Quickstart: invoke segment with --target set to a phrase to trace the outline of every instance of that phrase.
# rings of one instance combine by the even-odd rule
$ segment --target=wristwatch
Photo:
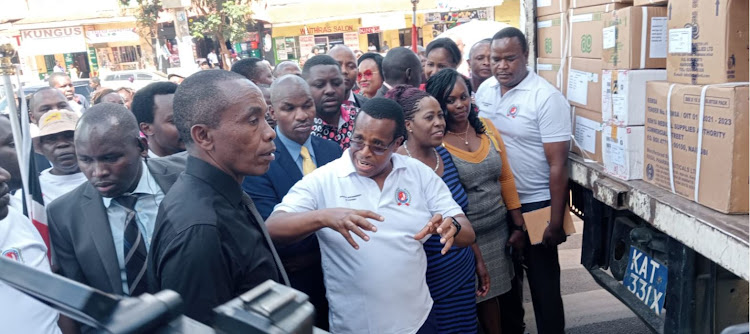
[[[508,224],[511,231],[518,231],[525,232],[526,230],[525,225],[523,226],[519,226],[514,224],[514,223],[510,223]]]
[[[453,237],[457,236],[461,229],[461,224],[457,221],[455,217],[451,217],[452,221],[452,223],[456,228],[456,232],[455,232]]]

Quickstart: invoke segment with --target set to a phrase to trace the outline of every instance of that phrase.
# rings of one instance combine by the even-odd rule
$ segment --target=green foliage
[[[251,0],[193,0],[193,7],[203,16],[199,19],[190,21],[190,30],[193,37],[203,39],[207,37],[218,40],[229,40],[233,43],[242,41],[247,33],[247,24],[254,24],[251,17],[252,11],[250,5]]]

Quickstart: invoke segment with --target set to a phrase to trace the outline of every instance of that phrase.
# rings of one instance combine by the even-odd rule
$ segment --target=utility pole
[[[173,14],[175,30],[178,47],[178,52],[180,60],[180,68],[195,68],[197,66],[193,52],[193,46],[192,37],[189,32],[187,9],[191,5],[190,0],[163,0],[162,3],[164,9],[168,9]]]

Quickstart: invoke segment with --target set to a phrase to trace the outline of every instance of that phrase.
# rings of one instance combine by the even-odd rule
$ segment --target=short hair
[[[364,61],[368,59],[369,59],[373,60],[376,64],[378,68],[378,70],[381,74],[382,75],[383,70],[382,66],[384,57],[377,53],[369,52],[364,54],[357,60],[357,64],[359,65]]]
[[[434,50],[439,49],[444,49],[448,52],[451,57],[451,61],[456,65],[461,65],[461,52],[455,42],[449,38],[439,38],[432,41],[427,45],[426,50],[426,57]]]
[[[528,43],[524,33],[520,30],[514,27],[506,27],[497,32],[492,38],[493,43],[495,40],[507,38],[517,38],[522,47],[522,51],[524,54],[528,54]]]
[[[140,89],[134,94],[131,105],[131,109],[139,124],[142,123],[153,123],[154,119],[154,101],[156,95],[165,95],[174,94],[179,86],[171,81],[163,81],[161,82],[154,82]]]
[[[474,51],[475,47],[476,47],[482,44],[491,44],[492,40],[491,38],[485,38],[475,43],[471,48],[469,52],[469,57],[471,57],[471,56]]]
[[[413,119],[414,115],[417,111],[419,102],[426,97],[431,97],[431,95],[417,88],[407,85],[396,85],[384,95],[386,98],[391,99],[398,103],[402,107],[405,119],[409,120]]]
[[[256,57],[252,57],[250,58],[243,59],[234,63],[231,68],[231,71],[241,75],[250,80],[254,80],[257,75],[259,75],[258,65],[262,60]]]
[[[59,72],[54,72],[48,77],[48,81],[49,87],[54,87],[54,81],[60,78],[66,77],[66,78],[70,79],[70,78],[67,74]]]
[[[286,60],[288,61],[283,61],[276,65],[276,66],[273,72],[274,77],[276,77],[280,76],[281,72],[282,71],[287,67],[295,66],[298,70],[300,68],[299,67],[295,62]]]
[[[99,77],[92,77],[89,79],[95,83],[95,84],[99,85],[101,84],[100,79]]]
[[[274,80],[270,88],[270,96],[272,102],[278,98],[279,92],[278,90],[280,89],[284,90],[289,81],[289,83],[300,85],[306,93],[310,94],[310,90],[309,86],[306,81],[302,78],[296,75],[290,74],[286,74]]]
[[[115,103],[108,103],[104,102],[93,106],[86,111],[80,118],[76,126],[75,135],[76,138],[85,134],[85,130],[90,126],[107,126],[109,131],[107,132],[108,136],[122,136],[119,138],[115,137],[115,139],[122,139],[124,143],[128,137],[139,138],[139,127],[135,117],[125,106]]]
[[[114,90],[109,88],[106,88],[95,92],[94,93],[92,97],[92,105],[95,105],[101,103],[104,96],[105,96],[112,93],[116,93],[118,92]]]
[[[190,131],[191,127],[196,124],[204,124],[216,128],[220,122],[221,112],[227,108],[232,101],[227,100],[221,85],[236,80],[248,80],[247,78],[237,73],[218,69],[209,71],[199,71],[187,77],[177,88],[173,102],[174,122],[178,130],[179,136],[184,143],[189,144],[193,142]],[[254,87],[254,83],[248,82]]]
[[[375,97],[366,102],[362,107],[360,111],[375,119],[389,119],[395,121],[394,135],[393,139],[400,137],[407,138],[407,132],[405,122],[403,108],[393,100],[381,97]],[[356,128],[356,124],[360,117],[355,118],[355,130]]]
[[[42,93],[46,91],[53,91],[62,94],[60,91],[55,88],[50,86],[51,87],[43,87],[38,90],[32,94],[30,94],[30,97],[28,102],[30,110],[34,110],[35,107],[37,102],[37,95]]]
[[[302,74],[304,78],[307,78],[311,69],[315,66],[322,65],[333,65],[340,69],[340,65],[335,59],[328,55],[322,54],[309,58],[305,63],[303,67]]]
[[[410,49],[403,47],[397,47],[390,49],[384,58],[382,63],[383,77],[386,82],[399,82],[405,79],[405,71],[410,68],[414,68],[421,69],[422,64],[416,54]]]
[[[454,69],[449,68],[445,68],[430,77],[425,86],[426,92],[436,98],[445,115],[446,125],[449,123],[450,119],[447,109],[447,100],[454,88],[457,81],[463,79],[467,86],[467,94],[471,93],[471,82]],[[475,132],[480,134],[485,132],[485,128],[478,116],[475,105],[473,103],[469,109],[468,120],[470,125],[474,128]]]

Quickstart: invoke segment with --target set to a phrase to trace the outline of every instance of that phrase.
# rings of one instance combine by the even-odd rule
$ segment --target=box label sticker
[[[616,45],[616,26],[612,26],[603,29],[603,49],[607,49],[614,48]]]
[[[588,84],[590,77],[590,73],[578,70],[570,69],[568,76],[568,87],[567,85],[568,100],[584,105],[588,104],[587,103]]]
[[[552,5],[552,1],[550,0],[537,0],[536,2],[536,6],[539,7],[547,7]]]
[[[649,53],[649,58],[666,58],[667,48],[667,17],[652,17],[651,22]]]
[[[574,137],[577,144],[580,148],[592,154],[596,154],[596,133],[600,128],[600,124],[594,121],[580,116],[576,116],[575,131]]]
[[[552,20],[547,20],[543,21],[539,21],[537,24],[537,29],[539,29],[548,28],[552,26]]]
[[[603,121],[608,122],[612,117],[612,104],[611,99],[612,89],[611,85],[612,79],[612,70],[603,70],[602,75],[602,113]]]
[[[692,28],[688,27],[690,28],[672,29],[669,30],[669,41],[668,45],[669,49],[669,53],[691,53],[692,49]]]
[[[571,22],[574,23],[585,22],[592,21],[593,19],[593,14],[591,13],[587,14],[583,14],[575,15],[571,18]]]
[[[612,84],[614,85],[612,98],[613,112],[613,118],[619,121],[626,122],[628,113],[628,95],[629,97],[628,91],[629,87],[628,80],[628,75],[617,75]],[[615,71],[615,73],[619,73],[619,71]]]
[[[552,71],[553,69],[553,65],[551,64],[537,64],[537,72],[542,71]]]

